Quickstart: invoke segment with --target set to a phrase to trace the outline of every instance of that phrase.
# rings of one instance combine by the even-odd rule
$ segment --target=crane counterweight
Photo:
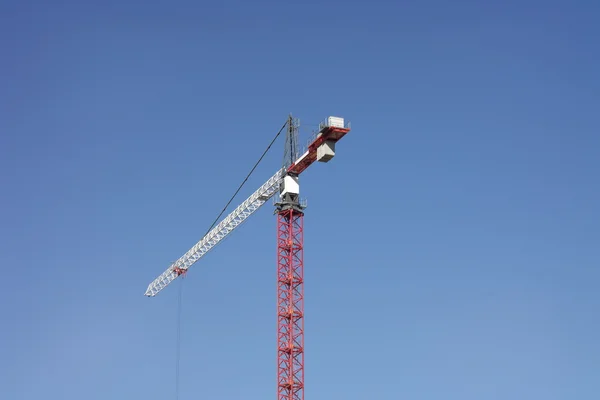
[[[335,154],[335,144],[346,134],[350,131],[350,124],[339,117],[329,117],[319,125],[319,131],[314,140],[310,143],[306,152],[299,157],[297,161],[287,168],[287,172],[291,173],[300,174],[310,166],[313,162],[318,161],[328,162]]]

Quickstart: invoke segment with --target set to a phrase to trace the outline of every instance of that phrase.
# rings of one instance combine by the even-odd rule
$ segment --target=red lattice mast
[[[304,400],[304,319],[303,266],[303,213],[299,207],[288,203],[278,211],[278,239],[277,243],[278,261],[278,286],[277,295],[278,331],[277,384],[278,400]]]

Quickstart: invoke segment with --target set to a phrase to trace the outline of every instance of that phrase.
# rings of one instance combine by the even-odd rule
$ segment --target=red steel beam
[[[328,140],[333,140],[335,143],[351,130],[349,128],[327,127],[321,133],[309,146],[306,155],[301,156],[297,161],[288,168],[288,173],[300,174],[317,159],[317,148],[324,142]]]
[[[278,348],[277,365],[277,384],[278,400],[304,400],[304,308],[303,277],[303,212],[292,209],[288,209],[278,212],[278,228],[277,254],[278,263],[277,274],[277,315],[278,323],[277,344]]]

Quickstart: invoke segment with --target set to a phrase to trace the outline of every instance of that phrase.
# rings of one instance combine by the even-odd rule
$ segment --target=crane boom
[[[258,209],[277,192],[280,183],[285,173],[285,168],[278,171],[257,190],[225,218],[185,254],[176,261],[164,272],[149,285],[144,295],[151,297],[157,294],[202,257]]]

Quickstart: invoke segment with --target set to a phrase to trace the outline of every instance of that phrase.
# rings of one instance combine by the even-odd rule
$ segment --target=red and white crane
[[[299,199],[299,175],[316,161],[327,162],[335,156],[335,144],[350,131],[350,124],[339,117],[328,117],[324,122],[320,123],[318,131],[304,153],[278,171],[216,226],[148,286],[145,295],[152,297],[156,295],[179,276],[187,272],[189,268],[222,240],[279,191],[279,197],[275,202],[277,218],[277,318],[278,322],[277,335],[278,348],[277,375],[277,400],[304,400],[304,323],[303,262],[303,219],[305,206]],[[288,123],[291,132],[295,129],[291,117]],[[293,147],[290,156],[295,156]],[[287,139],[293,141],[293,136]]]

